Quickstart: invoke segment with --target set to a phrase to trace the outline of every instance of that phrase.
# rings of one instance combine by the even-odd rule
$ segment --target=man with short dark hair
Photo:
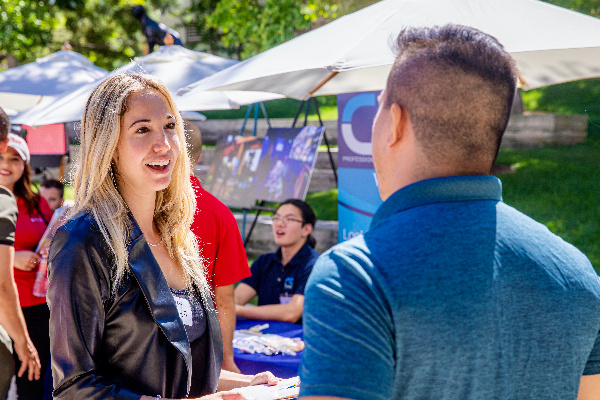
[[[250,271],[244,246],[235,218],[227,206],[203,188],[196,177],[192,175],[191,180],[196,196],[197,208],[191,228],[198,240],[199,248],[207,273],[207,279],[213,290],[215,303],[223,339],[223,369],[234,372],[240,372],[234,361],[232,341],[236,323],[236,319],[234,299],[234,284],[250,275]],[[202,138],[200,130],[193,122],[185,121],[190,157],[195,165],[201,157],[202,147]]]
[[[6,398],[15,369],[12,351],[13,346],[10,337],[14,342],[14,349],[22,363],[20,370],[16,373],[21,376],[29,369],[28,376],[30,380],[39,379],[41,366],[37,352],[29,336],[20,305],[13,272],[15,227],[18,213],[16,201],[11,191],[0,185],[0,399]],[[0,152],[6,152],[10,127],[9,119],[5,112],[0,108]],[[3,165],[0,161],[0,174],[2,172]]]
[[[46,179],[41,182],[40,187],[40,194],[47,202],[50,208],[53,212],[62,206],[64,202],[64,184],[58,180],[54,179]]]
[[[467,26],[448,25],[443,27],[406,29],[398,36],[397,58],[391,70],[373,126],[373,157],[383,203],[377,211],[367,234],[337,245],[318,260],[305,291],[304,338],[306,343],[301,370],[301,397],[308,399],[562,399],[598,399],[600,370],[600,282],[587,257],[538,223],[502,202],[501,181],[489,175],[507,124],[516,85],[517,73],[514,61],[494,38]]]

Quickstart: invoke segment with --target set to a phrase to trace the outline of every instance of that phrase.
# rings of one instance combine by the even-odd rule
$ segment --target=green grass
[[[318,220],[324,220],[337,221],[338,217],[337,212],[337,201],[338,189],[329,189],[331,190],[320,192],[308,193],[306,200],[316,214]]]
[[[74,200],[74,191],[72,187],[68,185],[65,185],[64,193],[63,197],[67,200]]]
[[[300,101],[292,99],[282,99],[265,102],[268,118],[294,118],[295,115],[300,105]],[[317,99],[319,104],[319,109],[322,120],[337,120],[337,100],[336,96],[322,96]],[[244,106],[237,110],[208,111],[201,112],[210,119],[243,119],[246,113],[248,106]],[[319,120],[312,104],[309,113],[309,120]],[[298,119],[298,124],[302,123],[304,119],[304,107]],[[250,119],[254,117],[254,111],[251,111]],[[259,117],[263,118],[262,109],[259,113]]]
[[[512,174],[506,174],[499,176],[503,183],[503,197],[505,202],[547,226],[550,230],[578,248],[589,257],[596,271],[600,272],[600,135],[591,134],[584,144],[568,147],[532,149],[501,149],[497,163],[512,165],[517,171]]]
[[[524,106],[528,110],[546,111],[561,114],[587,114],[589,119],[588,131],[590,135],[600,134],[600,79],[588,79],[551,86],[533,90],[523,93]]]

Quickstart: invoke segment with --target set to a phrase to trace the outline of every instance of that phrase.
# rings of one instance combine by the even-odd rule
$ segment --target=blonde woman
[[[50,248],[49,263],[50,287],[48,292],[54,395],[58,399],[105,398],[140,399],[201,397],[205,399],[243,399],[242,394],[215,392],[261,383],[275,384],[276,380],[271,373],[248,376],[222,371],[222,343],[218,320],[209,293],[195,239],[190,229],[195,209],[194,193],[190,184],[190,162],[186,154],[182,120],[167,89],[160,81],[145,75],[117,75],[104,80],[90,96],[82,119],[81,150],[74,178],[75,200],[72,217],[57,233]]]

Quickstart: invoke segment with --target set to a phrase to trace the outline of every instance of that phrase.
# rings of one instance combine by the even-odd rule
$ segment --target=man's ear
[[[5,153],[7,151],[8,143],[8,138],[4,139],[6,140],[0,141],[0,153]]]
[[[396,103],[393,103],[390,108],[390,112],[392,120],[391,129],[391,133],[388,139],[388,145],[393,146],[404,137],[407,120],[407,114],[406,110]]]
[[[302,231],[302,237],[308,237],[312,232],[314,228],[313,229],[313,225],[307,223],[303,226]]]

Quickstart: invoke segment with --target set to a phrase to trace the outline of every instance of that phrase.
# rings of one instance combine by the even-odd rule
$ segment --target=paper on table
[[[276,400],[293,398],[299,396],[300,382],[299,377],[290,378],[282,380],[275,386],[262,385],[250,386],[239,389],[236,390],[243,394],[247,400]]]

